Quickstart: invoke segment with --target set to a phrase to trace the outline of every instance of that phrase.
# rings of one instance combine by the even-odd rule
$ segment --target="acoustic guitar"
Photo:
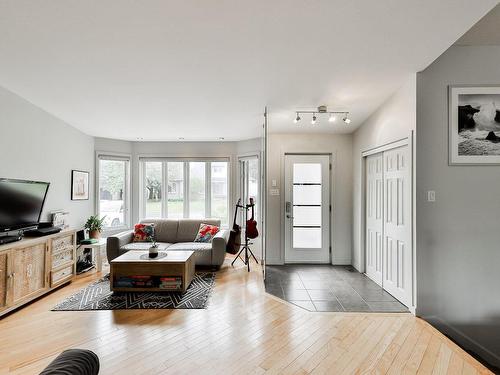
[[[235,210],[234,218],[233,222],[233,226],[231,230],[226,248],[226,251],[231,254],[236,254],[239,250],[241,242],[241,228],[236,222],[237,217],[238,209],[241,203],[241,199],[239,199],[236,205]]]
[[[258,237],[257,223],[254,219],[254,206],[255,206],[253,198],[250,198],[250,202],[251,210],[252,214],[250,219],[246,221],[246,236],[251,239],[254,239]]]

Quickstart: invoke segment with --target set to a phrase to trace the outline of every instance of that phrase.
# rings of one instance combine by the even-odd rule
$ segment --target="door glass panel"
[[[321,163],[294,163],[293,168],[293,183],[317,183],[321,184]]]
[[[321,199],[322,191],[321,185],[293,185],[293,199],[294,205],[321,205]]]
[[[149,218],[158,218],[162,216],[162,170],[163,162],[146,162],[145,165],[145,184],[144,182],[146,200],[145,211],[146,209],[145,216]]]
[[[205,218],[205,162],[190,162],[189,165],[189,218]]]
[[[184,214],[184,162],[167,162],[167,175],[168,173],[167,181],[168,185],[167,190],[167,209],[169,218],[183,218]]]
[[[321,248],[322,243],[321,236],[321,228],[301,228],[293,227],[293,248]]]
[[[321,248],[322,244],[322,181],[322,172],[320,163],[295,163],[293,166],[293,225],[292,240],[294,248],[302,248],[313,249]]]
[[[321,223],[322,207],[320,206],[294,206],[293,211],[293,226],[312,226],[321,227]]]

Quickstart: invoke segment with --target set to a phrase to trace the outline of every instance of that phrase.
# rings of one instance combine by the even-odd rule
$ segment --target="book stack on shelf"
[[[152,277],[150,276],[123,276],[125,277],[120,277],[115,281],[115,285],[118,287],[132,287],[141,288],[154,287],[154,281]]]
[[[182,278],[180,277],[170,276],[172,277],[160,277],[160,282],[158,287],[161,289],[172,290],[180,290],[181,288],[182,282]]]

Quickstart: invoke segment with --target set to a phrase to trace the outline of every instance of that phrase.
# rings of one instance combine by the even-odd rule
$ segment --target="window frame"
[[[254,159],[257,163],[257,169],[258,177],[257,182],[259,195],[255,203],[257,210],[257,215],[255,219],[260,223],[262,196],[261,171],[262,166],[261,163],[261,158],[260,154],[256,153],[249,153],[245,154],[239,155],[237,159],[238,163],[238,191],[239,197],[243,200],[248,198],[248,185],[247,187],[248,177],[247,164],[244,164]],[[238,224],[244,226],[244,213],[243,211],[237,216],[238,220]],[[243,201],[242,203],[244,204],[248,203]],[[244,179],[246,175],[247,179]]]
[[[139,187],[140,191],[139,200],[139,207],[140,219],[146,218],[145,179],[145,162],[162,162],[162,187],[162,200],[161,217],[168,217],[168,204],[166,204],[168,196],[168,170],[167,163],[178,162],[183,162],[183,218],[189,218],[190,207],[189,190],[190,186],[189,165],[190,162],[205,162],[205,218],[212,218],[212,197],[211,162],[223,162],[227,163],[227,184],[226,195],[227,211],[226,224],[220,225],[225,228],[229,227],[230,223],[229,211],[230,211],[232,178],[231,169],[231,157],[169,157],[139,156]]]
[[[120,232],[124,230],[128,230],[130,228],[131,216],[131,155],[127,154],[103,152],[97,151],[95,157],[95,165],[96,163],[95,172],[96,177],[95,180],[95,213],[100,217],[100,160],[121,161],[125,161],[125,180],[123,196],[124,212],[124,224],[116,227],[107,227],[103,228],[103,233],[105,236]]]

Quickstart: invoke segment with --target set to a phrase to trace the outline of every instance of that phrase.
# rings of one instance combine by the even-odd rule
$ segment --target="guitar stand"
[[[232,262],[231,265],[234,266],[234,264],[238,259],[242,260],[247,267],[247,271],[250,272],[250,261],[252,257],[258,265],[259,263],[257,259],[251,250],[249,245],[251,244],[249,241],[246,230],[245,231],[245,243],[242,248],[241,248]],[[248,210],[254,206],[254,204],[250,204],[245,206],[239,205],[237,206],[245,210],[245,224],[248,218]],[[244,250],[244,259],[241,255]]]

